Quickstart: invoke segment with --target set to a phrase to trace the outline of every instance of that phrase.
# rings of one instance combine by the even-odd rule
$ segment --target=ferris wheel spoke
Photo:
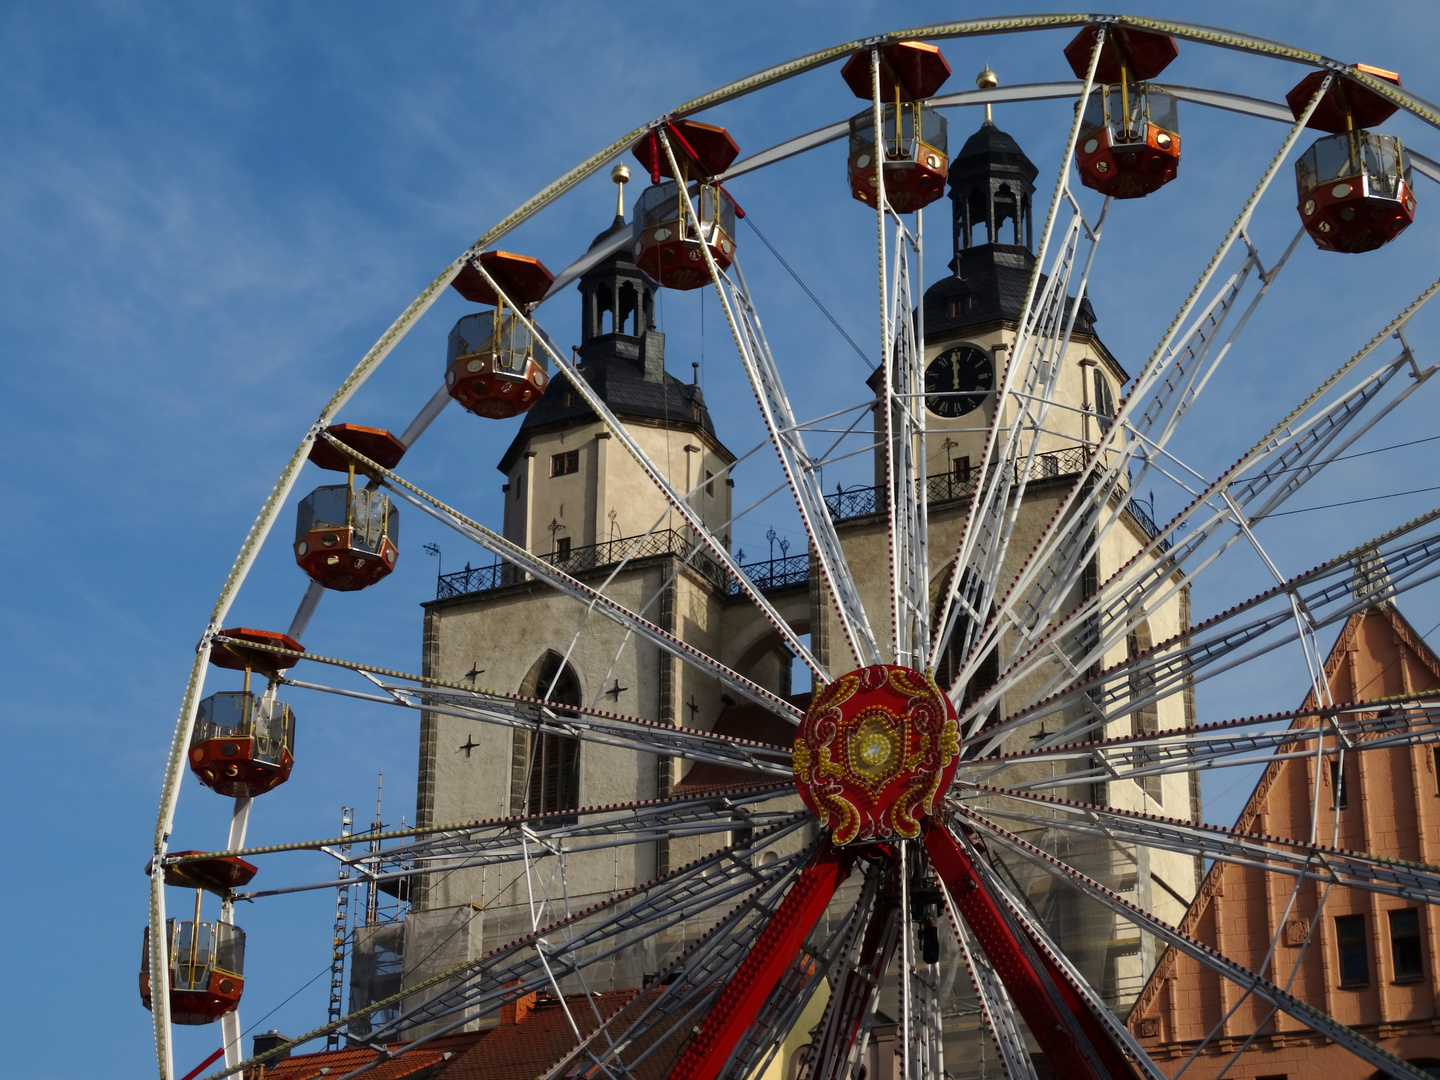
[[[1024,1037],[1017,1022],[1017,1011],[1001,980],[973,938],[973,934],[957,915],[947,896],[947,910],[962,959],[978,1002],[982,1019],[998,1053],[1006,1074],[1012,1080],[1039,1080]]]
[[[277,684],[389,705],[430,710],[508,727],[534,730],[537,726],[585,740],[755,770],[775,776],[790,776],[791,749],[691,728],[680,727],[587,706],[566,704],[539,697],[471,687],[439,679],[311,653],[303,653],[266,644],[245,642],[247,647],[296,660],[304,660],[357,672],[385,693],[372,694],[286,677],[277,678]],[[216,637],[222,644],[236,639]]]
[[[715,677],[744,696],[795,722],[803,715],[796,707],[674,635],[638,615],[625,606],[450,507],[362,454],[335,441],[334,445],[361,464],[383,476],[387,486],[402,499],[483,546],[524,573],[585,604],[593,604],[596,610],[680,659]],[[755,588],[741,572],[739,579],[743,591]],[[793,632],[781,621],[775,628],[793,639]],[[738,572],[727,552],[725,560],[732,573]]]
[[[1301,1023],[1342,1046],[1386,1074],[1423,1078],[1426,1074],[1387,1051],[1363,1035],[1277,987],[1269,981],[1113,893],[1084,874],[968,808],[960,806],[955,813],[980,832],[996,839],[1037,867],[1083,892],[1145,931]]]
[[[1323,383],[1298,407],[1169,523],[1137,555],[1037,641],[1018,640],[1005,683],[1029,679],[1040,667],[1061,659],[1061,671],[1052,673],[1034,694],[1037,698],[1051,691],[1066,668],[1078,671],[1099,659],[1134,628],[1143,611],[1157,607],[1194,580],[1245,534],[1241,525],[1261,521],[1328,463],[1336,459],[1433,375],[1440,365],[1419,369],[1403,336],[1405,326],[1440,290],[1437,280]],[[1330,404],[1316,408],[1334,386],[1391,336],[1401,339],[1401,353]],[[1398,392],[1383,392],[1403,370],[1414,377],[1400,383]],[[992,706],[998,690],[976,705]],[[1182,541],[1178,530],[1189,528]]]
[[[1033,827],[1060,829],[1067,832],[1107,838],[1116,842],[1158,848],[1259,869],[1302,880],[1338,885],[1428,904],[1440,904],[1440,868],[1276,836],[1238,833],[1226,828],[1053,797],[1001,787],[963,785],[971,792],[987,799],[984,814]]]
[[[1132,1077],[1136,1070],[1129,1057],[1144,1061],[1144,1055],[1132,1051],[1133,1040],[1089,993],[1083,979],[1064,967],[1063,955],[1049,943],[1044,930],[1024,913],[1024,905],[1013,901],[1007,888],[968,838],[937,823],[924,832],[924,846],[952,904],[958,910],[1001,977],[1007,991],[1057,1075],[1095,1078]]]
[[[707,916],[714,908],[763,888],[794,872],[809,852],[804,850],[752,868],[740,848],[731,845],[650,883],[618,894],[572,916],[535,931],[481,957],[446,971],[302,1036],[244,1064],[254,1064],[398,1005],[398,1014],[372,1027],[365,1037],[372,1045],[393,1042],[400,1031],[422,1024],[442,1022],[459,1013],[423,1039],[408,1043],[403,1049],[412,1049],[549,983],[613,956],[688,919]],[[438,993],[408,1008],[403,1002],[433,989]],[[775,829],[774,838],[796,829]],[[536,953],[545,950],[544,962]]]
[[[674,1060],[702,1012],[707,1009],[754,946],[800,868],[798,861],[787,874],[772,879],[765,887],[757,890],[659,972],[652,983],[661,989],[637,994],[628,1004],[568,1052],[545,1075],[544,1080],[572,1076],[575,1062],[585,1057],[607,1067],[615,1066],[625,1076],[642,1067],[653,1054]],[[602,1052],[593,1049],[603,1037],[608,1046]]]
[[[979,783],[1017,762],[1067,764],[1068,770],[1055,776],[1008,782],[1013,790],[1036,791],[1098,781],[1187,773],[1203,768],[1238,767],[1296,758],[1337,755],[1341,747],[1331,742],[1314,749],[1302,745],[1334,736],[1348,753],[1440,743],[1440,703],[1435,703],[1436,691],[1339,704],[1325,708],[1290,711],[1196,726],[1054,745],[961,760],[957,775],[966,782]],[[1259,732],[1237,733],[1243,729],[1314,718],[1318,723]]]
[[[879,647],[819,485],[819,462],[808,454],[797,418],[786,393],[738,260],[732,263],[733,278],[713,267],[717,289],[764,422],[795,500],[805,533],[850,652],[867,664],[881,662]],[[707,246],[706,255],[714,263]]]
[[[804,943],[782,978],[771,992],[756,1019],[732,1053],[721,1074],[727,1080],[745,1080],[749,1077],[763,1074],[781,1048],[787,1036],[795,1027],[802,1013],[824,981],[834,987],[836,973],[848,945],[865,921],[863,900],[850,908],[824,940],[814,944]]]
[[[1027,632],[1054,619],[1069,587],[1123,516],[1135,491],[1139,490],[1170,438],[1178,423],[1221,362],[1278,275],[1304,232],[1300,230],[1278,264],[1267,273],[1260,265],[1259,254],[1244,236],[1249,255],[1205,308],[1195,314],[1186,330],[1164,350],[1144,387],[1138,384],[1129,397],[1144,408],[1139,418],[1131,420],[1124,409],[1114,423],[1122,428],[1118,446],[1105,455],[1105,471],[1095,487],[1105,495],[1096,497],[1059,529],[1048,554],[1041,548],[1031,552],[1012,592],[1019,597],[1012,605],[1002,604],[999,614]],[[1222,345],[1219,337],[1250,273],[1258,268],[1262,285]],[[1137,455],[1142,463],[1139,475],[1131,477],[1128,467]],[[1017,635],[1017,650],[1029,634]],[[1096,415],[1096,423],[1109,423]]]
[[[1293,621],[1292,597],[1301,607],[1310,629],[1317,630],[1440,575],[1440,513],[1437,509],[1199,624],[1097,674],[1083,678],[988,729],[980,754],[988,753],[1022,723],[1078,706],[1088,711],[1086,718],[1066,724],[1053,740],[1074,737],[1075,733],[1116,719],[1300,638],[1300,630],[1281,631]]]
[[[757,403],[764,424],[794,498],[813,558],[831,597],[842,633],[852,654],[872,664],[880,661],[879,648],[818,484],[817,466],[807,453],[796,417],[786,394],[738,261],[731,263],[736,276],[732,279],[719,266],[708,244],[700,244],[700,250]],[[689,198],[679,200],[686,224],[696,236],[704,236],[704,228]],[[674,176],[683,176],[667,131],[661,127],[658,139]]]
[[[1071,215],[1044,286],[1032,312],[1033,325],[1022,325],[1006,367],[1020,376],[1001,399],[1013,402],[1015,415],[993,469],[987,473],[960,544],[941,611],[940,630],[931,649],[932,664],[946,647],[962,618],[966,630],[956,645],[960,655],[968,655],[984,622],[972,613],[988,611],[1001,583],[1001,571],[1018,518],[1018,509],[1035,467],[1062,364],[1086,290],[1109,204],[1092,227],[1067,192]],[[1089,240],[1075,298],[1068,293],[1082,238]]]
[[[853,926],[851,939],[830,979],[832,994],[820,1021],[821,1035],[813,1044],[805,1080],[848,1080],[854,1073],[873,1022],[882,979],[898,944],[902,914],[893,899],[879,895],[881,873],[873,868],[867,879],[866,889],[855,909],[860,917]]]
[[[661,468],[649,458],[625,425],[618,419],[605,401],[590,385],[578,368],[558,352],[522,311],[514,310],[514,317],[531,335],[617,441],[621,444],[674,511],[685,523],[712,558],[719,562],[739,589],[760,610],[786,643],[822,683],[830,681],[828,674],[757,586],[744,574],[724,543],[715,535],[692,505],[671,483]],[[505,293],[476,259],[472,264],[499,297]],[[514,559],[482,540],[482,544],[509,561]],[[540,562],[527,554],[527,562]],[[508,547],[524,550],[502,540]],[[472,522],[473,528],[489,532]],[[666,139],[662,128],[660,132],[662,143]]]
[[[834,847],[824,839],[809,855],[804,867],[755,944],[720,995],[669,1076],[671,1080],[717,1080],[736,1045],[755,1022],[770,993],[784,975],[852,866],[854,854]]]
[[[1093,89],[1107,30],[1099,29],[1056,180],[1056,185],[1022,306],[1015,340],[1006,355],[980,462],[980,485],[967,510],[938,615],[939,632],[932,636],[927,663],[934,667],[963,616],[966,625],[958,654],[966,656],[997,588],[993,572],[999,565],[1014,525],[1008,514],[1011,488],[1027,478],[1014,475],[1022,458],[1028,464],[1038,445],[1038,433],[1060,369],[1059,361],[1083,299],[1083,287],[1099,237],[1098,226],[1091,230],[1068,185],[1086,103]],[[1091,242],[1080,294],[1068,305],[1068,287],[1083,229]],[[1057,219],[1066,205],[1071,212],[1054,253],[1051,248]],[[1014,422],[1007,424],[1003,412],[1012,399],[1018,412]]]
[[[962,691],[979,660],[995,642],[1002,624],[1023,629],[1026,625],[1011,607],[1030,595],[1033,578],[1046,573],[1051,555],[1057,555],[1066,535],[1074,537],[1069,560],[1062,557],[1058,572],[1066,575],[1046,585],[1038,603],[1043,608],[1047,594],[1051,603],[1059,603],[1059,594],[1072,583],[1082,563],[1075,551],[1082,538],[1088,542],[1090,522],[1073,520],[1082,497],[1090,507],[1099,507],[1114,494],[1122,503],[1128,501],[1128,493],[1119,490],[1123,469],[1111,467],[1111,458],[1124,458],[1126,445],[1134,446],[1124,435],[1144,395],[1157,381],[1174,356],[1177,340],[1235,242],[1245,236],[1252,214],[1328,89],[1333,76],[1327,75],[1267,168],[1159,344],[1136,378],[1136,389],[1122,401],[1114,423],[1100,441],[1049,524],[1031,550],[1019,578],[1007,588],[1012,599],[991,617],[972,619],[971,628],[978,640],[962,651],[963,660],[956,674],[954,694]],[[1065,183],[1083,110],[1078,109],[1061,184]],[[1190,325],[1185,337],[1193,336],[1205,323],[1203,310],[1201,319]],[[962,546],[960,566],[970,565]],[[1098,44],[1092,60],[1091,80],[1099,52]],[[987,611],[985,606],[972,605],[975,612]],[[1096,484],[1097,473],[1103,471],[1104,480]]]
[[[215,858],[242,858],[312,850],[331,855],[354,876],[338,880],[333,877],[314,883],[237,892],[236,899],[250,900],[305,891],[345,888],[359,881],[377,885],[474,867],[572,857],[580,852],[628,847],[665,839],[673,840],[750,829],[761,838],[753,841],[752,854],[768,846],[768,830],[803,820],[802,812],[769,808],[765,805],[794,792],[792,787],[771,786],[683,796],[619,806],[603,806],[512,817],[494,821],[337,838],[170,857],[162,865],[179,866]],[[373,845],[370,850],[348,855],[343,847],[360,839]],[[379,847],[381,838],[414,838],[411,842]]]

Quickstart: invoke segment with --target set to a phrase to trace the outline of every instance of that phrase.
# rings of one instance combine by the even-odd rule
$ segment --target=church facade
[[[505,478],[504,534],[773,692],[788,697],[793,656],[774,627],[695,544],[654,486],[563,378],[556,378],[497,464]],[[927,412],[926,470],[932,595],[942,588],[980,472],[987,428],[1014,420],[992,393],[1015,334],[1032,270],[1034,166],[1013,139],[988,120],[955,157],[950,170],[954,247],[949,274],[924,292]],[[794,735],[788,724],[732,700],[715,681],[547,587],[499,565],[448,577],[440,598],[424,606],[425,675],[667,722],[787,744]],[[698,386],[667,371],[664,335],[654,329],[655,288],[622,247],[581,276],[580,370],[644,450],[724,541],[735,503],[728,468],[735,459]],[[425,712],[421,728],[417,825],[425,826],[649,799],[718,782],[710,765],[686,770],[671,759]],[[1082,298],[1062,365],[1057,401],[1034,459],[1004,575],[1011,575],[1069,492],[1086,453],[1105,431],[1128,375],[1095,332],[1096,313]],[[430,875],[414,887],[403,945],[408,986],[532,929],[535,889],[512,869],[475,868]],[[1154,944],[1135,929],[1016,867],[1012,872],[1061,945],[1117,1012],[1127,1010],[1155,962]],[[1201,865],[1190,857],[1101,842],[1082,852],[1071,840],[1063,855],[1082,870],[1170,922],[1180,919],[1200,882]],[[733,839],[723,835],[578,853],[546,888],[579,908],[647,880]],[[798,568],[765,564],[754,578],[782,617],[832,673],[859,667],[834,623],[832,603],[801,558]],[[840,539],[868,611],[886,611],[889,584],[882,464],[875,485],[830,497]],[[1182,775],[1058,788],[1064,797],[1198,819],[1198,782]],[[590,990],[639,986],[706,926],[703,921],[613,960],[587,980]],[[1076,591],[1093,591],[1148,544],[1155,526],[1128,510],[1120,528],[1111,530]],[[1189,625],[1188,591],[1177,590],[1105,664],[1183,632]],[[1197,720],[1190,692],[1133,713],[1105,734],[1192,726]],[[961,980],[951,979],[954,1039],[967,1040],[976,1032]],[[1025,748],[1049,733],[1038,723],[1013,735],[1007,748]],[[1055,851],[1061,832],[1041,829],[1029,839]],[[632,227],[619,216],[597,246]],[[1019,765],[993,782],[1032,777]]]

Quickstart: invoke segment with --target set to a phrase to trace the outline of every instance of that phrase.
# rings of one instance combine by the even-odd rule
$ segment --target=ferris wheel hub
[[[799,793],[837,845],[919,835],[920,820],[929,815],[953,776],[959,753],[958,721],[952,704],[930,677],[920,671],[893,665],[872,665],[840,677],[820,691],[800,724],[794,751],[794,776]]]

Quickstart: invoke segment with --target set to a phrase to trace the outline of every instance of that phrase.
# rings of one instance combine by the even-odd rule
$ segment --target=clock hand
[[[958,355],[952,354],[951,360],[953,388],[958,390],[961,384],[961,378],[958,360]]]

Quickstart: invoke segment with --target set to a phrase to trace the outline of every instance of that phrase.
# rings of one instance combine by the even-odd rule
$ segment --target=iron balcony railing
[[[882,487],[837,487],[836,491],[824,497],[833,519],[837,521],[883,512],[886,506]],[[1050,479],[1076,475],[1082,471],[1091,448],[1081,444],[1037,455],[1030,461],[1028,481]],[[978,470],[934,474],[925,479],[926,503],[937,503],[973,497],[981,474]],[[1159,534],[1159,528],[1143,504],[1132,500],[1126,507],[1151,540]],[[1167,551],[1171,546],[1168,540],[1161,544],[1160,551]],[[1020,469],[1017,465],[1017,481]]]
[[[753,584],[763,592],[787,586],[806,583],[809,579],[810,560],[808,553],[741,564],[740,569]],[[729,593],[734,596],[740,592],[740,584],[732,579],[729,584]]]
[[[572,575],[615,565],[624,561],[667,555],[679,557],[723,590],[734,591],[730,576],[723,566],[703,550],[697,551],[693,542],[677,530],[658,530],[647,535],[620,538],[595,544],[538,554],[536,557]],[[528,580],[528,574],[503,561],[438,576],[437,600],[482,592]]]
[[[623,538],[537,556],[571,575],[613,566],[624,561],[670,554],[684,560],[730,596],[740,593],[740,586],[717,560],[702,550],[697,551],[693,542],[677,530],[660,530],[647,535]],[[526,574],[508,563],[497,562],[486,566],[465,569],[438,577],[436,598],[440,600],[483,592],[528,580]],[[809,553],[742,564],[739,569],[762,591],[804,583],[809,579]]]
[[[659,530],[647,535],[621,538],[537,556],[571,575],[616,565],[623,561],[666,555],[679,557],[729,595],[739,594],[740,586],[717,560],[696,546],[686,534],[675,530]],[[438,576],[437,600],[469,595],[523,582],[529,577],[511,564],[500,562]],[[809,578],[810,562],[808,553],[741,564],[739,569],[762,591],[805,583]],[[884,511],[883,487],[840,488],[823,498],[834,520],[841,521]],[[1083,469],[1089,447],[1077,445],[1037,455],[1030,463],[1030,480],[1073,476]],[[926,502],[936,503],[973,497],[980,477],[978,469],[965,473],[941,473],[925,478]],[[1145,505],[1132,500],[1126,509],[1151,539],[1160,531]],[[1169,541],[1161,544],[1161,551],[1170,550]]]

